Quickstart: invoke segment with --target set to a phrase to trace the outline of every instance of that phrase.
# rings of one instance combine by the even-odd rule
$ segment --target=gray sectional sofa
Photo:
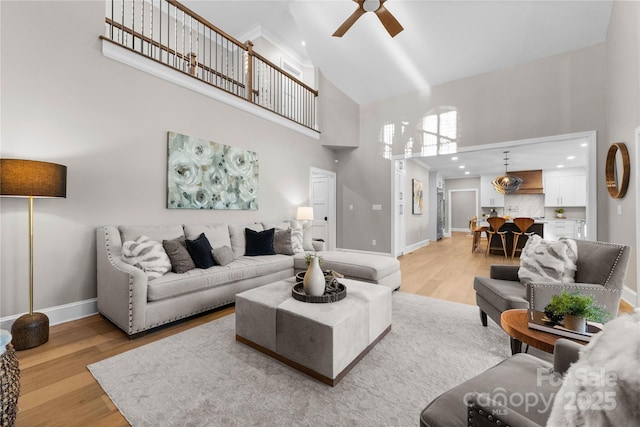
[[[291,277],[297,272],[306,270],[305,252],[317,252],[324,260],[323,268],[337,271],[349,278],[398,289],[402,280],[397,259],[388,256],[342,251],[324,251],[324,243],[311,240],[310,229],[305,229],[304,251],[288,255],[281,254],[253,256],[245,256],[245,228],[260,231],[272,228],[285,229],[289,223],[274,223],[144,226],[106,226],[97,228],[97,291],[99,312],[130,336],[138,334],[158,326],[233,303],[237,293]],[[233,260],[225,266],[217,265],[206,269],[196,268],[183,273],[169,272],[151,281],[142,269],[124,262],[122,258],[123,243],[145,236],[154,241],[172,240],[183,236],[187,239],[196,239],[203,232],[213,248],[228,246],[233,250]]]

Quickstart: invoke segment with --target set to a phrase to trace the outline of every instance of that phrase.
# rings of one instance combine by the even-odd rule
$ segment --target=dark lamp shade
[[[46,162],[28,160],[12,159],[0,159],[0,195],[12,197],[62,197],[66,198],[66,187],[67,167],[62,165]]]

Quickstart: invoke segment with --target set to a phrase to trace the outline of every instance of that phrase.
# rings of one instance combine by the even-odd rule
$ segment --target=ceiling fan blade
[[[366,12],[363,7],[364,0],[360,1],[357,1],[358,5],[358,9],[356,9],[353,13],[331,36],[338,37],[342,37],[361,16]]]
[[[383,5],[384,1],[381,1],[380,6],[375,12],[381,22],[392,38],[394,37],[404,29],[400,23],[397,20]]]

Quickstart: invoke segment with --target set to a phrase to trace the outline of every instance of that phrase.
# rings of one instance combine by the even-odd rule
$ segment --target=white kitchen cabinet
[[[480,190],[481,206],[484,207],[504,207],[504,195],[496,191],[492,183],[492,182],[495,177],[491,176],[481,176],[481,186]]]
[[[587,205],[587,183],[586,174],[582,173],[574,173],[565,175],[551,174],[545,174],[543,179],[544,183],[545,206],[550,207],[582,207]]]
[[[574,239],[582,238],[582,233],[579,228],[581,224],[584,224],[584,221],[570,220],[546,220],[544,227],[544,236],[545,240],[557,240],[563,237]]]

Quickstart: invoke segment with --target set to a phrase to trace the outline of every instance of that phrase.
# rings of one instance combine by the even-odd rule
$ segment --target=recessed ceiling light
[[[463,174],[468,175],[471,173],[469,171],[464,171],[466,172]]]
[[[562,168],[565,166],[563,164],[559,164],[558,166],[557,164],[557,168]]]
[[[567,160],[573,160],[577,157],[572,155],[570,156],[569,157],[568,155]]]
[[[302,46],[306,46],[306,42],[304,41],[301,42]]]
[[[581,147],[587,147],[588,144],[587,143],[583,143],[582,142]]]
[[[464,169],[466,167],[464,165],[460,165],[459,167],[460,169]]]
[[[455,156],[450,159],[453,161],[459,160],[458,159],[458,157]]]

